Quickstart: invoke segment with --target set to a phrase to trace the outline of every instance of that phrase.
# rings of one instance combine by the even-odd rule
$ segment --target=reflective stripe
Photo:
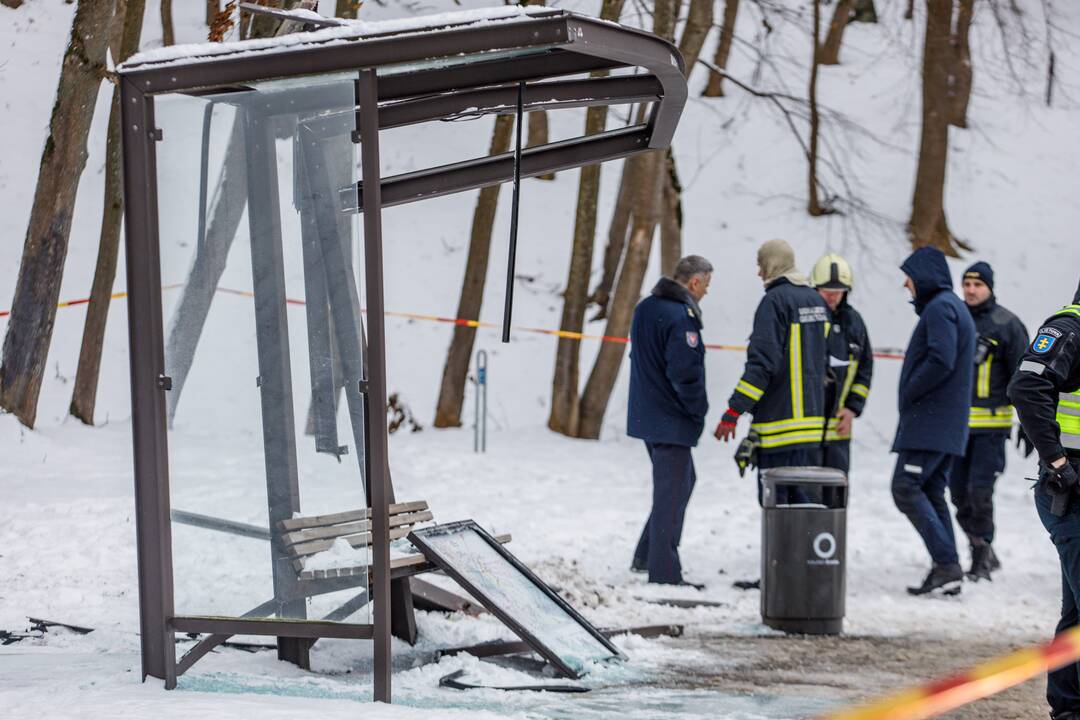
[[[839,418],[833,418],[829,420],[825,438],[827,442],[847,441],[851,440],[851,434],[845,435],[839,435],[836,429],[839,423]]]
[[[1013,416],[1013,406],[1000,406],[995,408],[987,408],[973,407],[970,409],[969,422],[969,427],[974,428],[1011,428]]]
[[[764,391],[741,379],[737,384],[735,390],[747,396],[756,402],[763,396]]]
[[[849,358],[847,372],[845,378],[836,407],[843,408],[850,393],[859,366],[859,362],[853,355],[849,354]]]
[[[1040,363],[1028,360],[1024,360],[1019,367],[1019,371],[1026,372],[1030,372],[1041,376],[1045,370],[1045,365]]]
[[[869,393],[869,387],[861,383],[857,383],[851,386],[851,392],[852,392],[864,398],[867,398]]]
[[[751,423],[751,429],[756,430],[762,436],[798,430],[805,430],[814,429],[820,431],[824,429],[825,418],[821,416],[811,417],[756,423]]]
[[[1067,449],[1080,451],[1080,434],[1062,433],[1061,436],[1061,443],[1063,447]]]
[[[922,474],[923,468],[919,466],[909,464],[905,464],[903,467],[904,471],[915,474]]]
[[[760,447],[766,449],[796,444],[813,443],[819,443],[822,438],[822,434],[820,430],[814,431],[805,431],[791,432],[768,436],[762,436],[760,440]]]
[[[1063,414],[1059,412],[1056,419],[1060,427],[1062,436],[1069,434],[1080,436],[1080,415],[1073,416]]]
[[[1059,406],[1062,406],[1074,408],[1080,408],[1080,394],[1076,393],[1059,393]]]
[[[792,418],[802,418],[804,414],[804,405],[802,379],[802,364],[801,325],[794,322],[791,326],[791,336],[789,342],[789,360],[790,386],[792,405]]]
[[[992,354],[987,356],[985,363],[979,364],[976,391],[977,398],[988,398],[990,395],[990,385],[991,369],[993,357]]]
[[[1064,306],[1058,313],[1055,313],[1055,316],[1070,314],[1080,317],[1080,305],[1076,304]]]

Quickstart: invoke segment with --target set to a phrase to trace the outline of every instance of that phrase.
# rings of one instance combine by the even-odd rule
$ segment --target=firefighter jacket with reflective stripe
[[[865,323],[859,313],[849,305],[846,297],[833,313],[828,342],[830,373],[830,380],[827,386],[826,400],[827,412],[830,416],[826,440],[830,442],[850,442],[850,436],[840,437],[835,430],[837,424],[836,411],[842,408],[849,408],[857,416],[861,415],[869,394],[873,371],[873,354]]]
[[[770,283],[756,311],[744,372],[729,401],[729,406],[740,413],[751,413],[753,417],[752,429],[760,435],[760,452],[765,453],[820,447],[825,439],[825,386],[827,367],[827,335],[830,324],[828,307],[815,289],[791,283],[787,278],[780,278]]]
[[[907,347],[901,371],[898,391],[899,421],[892,451],[917,450],[964,455],[968,438],[968,424],[974,372],[975,328],[966,304],[951,290],[953,286],[944,253],[934,248],[922,247],[915,251],[901,267],[914,283],[915,292],[914,304],[919,320]]]
[[[972,433],[987,433],[1010,434],[1014,410],[1008,401],[1007,386],[1029,344],[1029,337],[1023,324],[1016,315],[996,303],[996,298],[992,297],[985,302],[975,307],[968,306],[978,334],[975,358],[975,377],[969,426]]]
[[[1080,288],[1073,304],[1064,308],[1046,321],[1035,335],[1009,385],[1008,394],[1015,407],[1025,433],[1035,446],[1042,460],[1050,462],[1064,455],[1080,458]]]

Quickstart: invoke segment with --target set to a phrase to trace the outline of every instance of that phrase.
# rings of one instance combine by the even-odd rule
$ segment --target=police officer
[[[1013,412],[1007,396],[1007,386],[1029,343],[1028,332],[1018,317],[997,303],[994,291],[994,275],[992,267],[987,262],[977,262],[965,271],[963,278],[963,297],[975,324],[977,334],[975,370],[969,425],[969,437],[965,454],[955,459],[950,482],[950,495],[956,510],[957,522],[968,537],[971,549],[971,563],[968,579],[990,579],[992,571],[1000,567],[991,545],[994,538],[993,497],[995,481],[1005,468],[1005,447],[1011,431]]]
[[[826,409],[834,416],[829,419],[822,465],[840,470],[847,474],[850,468],[850,443],[853,421],[862,413],[869,394],[873,371],[873,353],[863,317],[848,303],[849,294],[853,288],[853,272],[848,262],[840,254],[830,253],[821,257],[814,266],[811,275],[811,282],[828,306],[832,316],[828,344],[831,382],[826,387]]]
[[[820,466],[825,425],[825,381],[827,369],[826,335],[830,312],[821,296],[809,286],[808,279],[795,271],[795,257],[792,248],[784,240],[769,240],[758,251],[759,274],[765,286],[765,294],[756,311],[744,371],[729,400],[729,406],[716,429],[715,436],[726,441],[734,438],[738,419],[745,412],[754,417],[750,428],[759,435],[758,466],[762,469],[784,466]],[[807,502],[807,497],[800,487],[777,486],[777,504]],[[762,497],[759,477],[759,503]]]
[[[696,480],[691,450],[697,443],[703,429],[708,405],[706,390],[700,302],[707,292],[713,267],[701,256],[688,256],[679,261],[671,278],[661,278],[648,297],[640,302],[634,312],[631,331],[631,366],[627,431],[630,436],[644,440],[652,465],[653,492],[652,509],[635,551],[631,567],[633,571],[648,572],[649,583],[685,584],[678,551],[686,508]]]
[[[975,341],[975,326],[963,302],[952,291],[953,285],[944,254],[936,248],[920,247],[901,266],[919,320],[906,349],[899,382],[899,422],[892,450],[898,454],[891,487],[895,505],[906,515],[922,539],[932,559],[932,568],[920,586],[907,588],[910,594],[921,595],[940,589],[949,594],[959,593],[963,576],[956,547],[951,518],[945,493],[955,457],[963,454],[967,441]]]
[[[1039,454],[1039,481],[1035,488],[1035,500],[1038,513],[1058,552],[1062,571],[1062,615],[1057,627],[1059,633],[1078,625],[1078,598],[1080,594],[1080,502],[1077,492],[1080,469],[1080,288],[1079,284],[1072,303],[1049,318],[1035,335],[1008,387],[1008,395],[1015,407],[1023,429]],[[1048,675],[1047,697],[1054,720],[1080,720],[1080,665],[1074,663],[1052,672]]]

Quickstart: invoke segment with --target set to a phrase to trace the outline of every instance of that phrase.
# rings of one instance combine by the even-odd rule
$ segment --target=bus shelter
[[[173,688],[178,675],[233,634],[277,637],[278,656],[306,667],[308,647],[320,637],[372,640],[375,700],[390,701],[392,608],[408,604],[410,564],[392,561],[392,547],[407,542],[396,520],[412,510],[395,502],[388,461],[384,293],[382,208],[573,168],[668,147],[687,95],[681,56],[670,43],[646,32],[559,10],[507,7],[372,23],[296,15],[315,30],[271,39],[165,48],[137,55],[119,69],[122,105],[127,270],[142,670]],[[518,115],[519,141],[512,152],[442,163],[384,176],[380,170],[380,134],[406,126],[507,112]],[[645,105],[644,122],[522,149],[519,139],[522,114],[598,105]],[[299,519],[327,513],[356,525],[349,543],[328,542]],[[298,544],[312,551],[298,560]]]

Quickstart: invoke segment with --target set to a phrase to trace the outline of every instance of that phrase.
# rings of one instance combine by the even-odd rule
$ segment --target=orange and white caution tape
[[[922,720],[935,717],[964,705],[1000,692],[1036,676],[1080,660],[1080,626],[1059,634],[1054,640],[1045,644],[1020,650],[976,666],[964,672],[883,698],[870,704],[824,716],[821,720]]]
[[[474,320],[404,312],[385,311],[386,316],[426,322],[435,322],[479,329],[501,329],[502,325]],[[630,338],[523,326],[511,326],[514,331],[553,336],[566,339],[595,341],[628,344]],[[874,352],[874,358],[903,360],[903,352],[897,349],[889,348],[884,350]],[[706,342],[705,347],[712,350],[743,352],[747,350],[747,345],[710,344]],[[218,287],[217,292],[245,297],[255,297],[251,291]],[[89,303],[89,298],[84,298],[59,302],[57,308],[65,308]],[[304,306],[306,301],[300,299],[286,298],[286,304]],[[127,292],[118,292],[111,295],[113,300],[127,298]],[[163,286],[163,291],[182,287],[182,283]],[[0,318],[10,315],[10,310],[1,310]]]

